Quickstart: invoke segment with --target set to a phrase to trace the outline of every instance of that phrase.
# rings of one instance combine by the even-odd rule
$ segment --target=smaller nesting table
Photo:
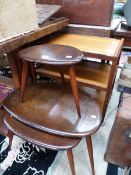
[[[24,61],[22,74],[21,91],[21,101],[23,101],[23,97],[28,75],[28,63],[35,63],[51,65],[58,66],[68,66],[70,78],[71,88],[72,86],[72,91],[74,98],[77,110],[79,117],[81,116],[80,111],[79,99],[78,92],[77,83],[75,73],[75,69],[73,65],[78,63],[82,60],[83,56],[82,52],[75,48],[68,46],[54,44],[50,45],[51,44],[47,44],[45,45],[40,45],[31,47],[19,52],[19,57]],[[35,68],[33,64],[31,64],[31,68],[33,77],[35,77]],[[64,74],[60,71],[61,78],[64,83]]]

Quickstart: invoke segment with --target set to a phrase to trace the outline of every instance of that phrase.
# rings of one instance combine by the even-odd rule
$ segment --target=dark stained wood
[[[2,55],[9,52],[14,51],[14,50],[19,48],[25,44],[35,41],[38,39],[39,39],[54,32],[59,30],[63,28],[69,24],[69,20],[67,19],[63,19],[65,20],[62,20],[58,22],[53,23],[53,22],[52,20],[52,24],[47,25],[29,33],[25,34],[24,35],[13,38],[0,43],[0,55]]]
[[[6,124],[10,131],[22,138],[34,144],[47,148],[55,150],[59,150],[70,149],[74,147],[79,143],[81,139],[67,138],[62,137],[53,135],[40,131],[22,123],[15,119],[10,117],[11,116],[6,115],[4,121],[5,119],[5,124]]]
[[[57,15],[58,16],[65,16],[70,19],[70,23],[81,24],[85,24],[103,26],[109,26],[111,22],[112,13],[114,1],[112,0],[98,0],[100,1],[92,0],[54,0],[37,0],[35,1],[39,4],[57,4],[62,6],[62,8]],[[102,7],[102,11],[101,9]]]
[[[14,58],[15,57],[13,52],[9,52],[11,53],[8,53],[7,58],[8,56],[8,60],[11,70],[14,82],[16,88],[19,88],[20,86],[20,76],[19,78],[18,68],[16,62]]]
[[[35,63],[32,63],[31,61],[30,65],[31,69],[32,81],[33,82],[35,83],[37,80],[37,76],[35,68]]]
[[[74,64],[78,63],[82,60],[83,56],[82,52],[75,48],[68,46],[52,44],[46,44],[44,45],[39,45],[31,47],[30,47],[19,52],[19,57],[25,61],[36,63],[46,64],[53,65],[57,65],[61,66],[69,65],[68,67],[69,71],[71,87],[72,87],[72,91],[78,114],[79,118],[80,116],[80,108],[79,99],[78,90],[75,73],[75,69],[72,64]],[[21,87],[21,101],[23,102],[24,91],[25,89],[26,83],[28,76],[28,72],[27,63],[24,63],[23,66],[22,76]],[[64,76],[63,78],[62,76],[62,82],[63,80]]]
[[[118,39],[124,38],[125,39],[124,42],[124,46],[129,47],[131,47],[131,31],[124,29],[121,27],[121,22],[117,28],[114,33],[114,37]]]
[[[100,104],[92,97],[86,93],[86,89],[81,90],[79,89],[80,102],[81,108],[81,117],[79,120],[77,113],[74,102],[73,101],[72,94],[68,85],[63,86],[61,83],[49,82],[51,83],[38,83],[27,88],[25,92],[24,101],[25,102],[21,103],[19,96],[20,95],[18,90],[15,92],[4,101],[4,107],[6,111],[19,120],[41,130],[56,134],[72,137],[80,137],[85,136],[89,134],[93,134],[100,126],[101,122],[101,111]]]
[[[25,61],[24,60],[23,64],[22,77],[20,91],[20,98],[22,103],[23,101],[24,92],[26,87],[28,77],[29,67],[29,62]]]
[[[12,131],[8,130],[8,135],[7,135],[9,139],[9,152],[11,149],[13,139],[13,135],[14,135]]]
[[[87,136],[86,139],[87,144],[87,148],[89,153],[90,164],[91,164],[92,175],[95,175],[94,162],[93,152],[93,148],[91,136]]]
[[[81,35],[95,36],[106,37],[110,37],[110,35],[111,29],[106,27],[104,28],[105,27],[96,26],[80,25],[82,26],[78,25],[75,25],[71,24],[73,25],[69,24],[71,25],[65,27],[64,30],[69,33],[80,34],[80,35],[83,34]]]
[[[72,175],[76,175],[75,171],[75,167],[73,155],[72,149],[68,149],[70,150],[67,150],[67,154],[70,165],[71,169]]]
[[[68,46],[53,44],[46,44],[42,45],[39,45],[30,47],[23,50],[19,52],[19,57],[24,60],[31,62],[46,64],[55,65],[69,65],[78,63],[82,60],[83,56],[82,52],[75,48]]]
[[[69,67],[69,70],[70,82],[72,89],[73,96],[75,101],[76,107],[78,114],[78,115],[81,119],[81,116],[80,103],[79,96],[78,87],[76,79],[75,68],[73,65]]]

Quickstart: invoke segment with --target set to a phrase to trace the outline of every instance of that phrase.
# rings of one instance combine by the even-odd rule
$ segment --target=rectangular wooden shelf
[[[76,65],[75,68],[77,79],[77,81],[83,85],[87,85],[87,86],[106,91],[106,90],[108,86],[108,82],[111,66],[112,65],[88,61],[82,61],[82,62]],[[68,69],[68,67],[55,66],[45,65],[41,65],[36,69],[37,73],[41,74],[45,76],[48,76],[56,78],[61,78],[60,72],[62,72],[63,73],[66,80],[69,80]]]

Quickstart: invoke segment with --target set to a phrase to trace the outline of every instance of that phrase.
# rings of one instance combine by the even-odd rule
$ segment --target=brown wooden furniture
[[[75,102],[77,110],[79,117],[81,116],[80,112],[80,108],[78,91],[76,79],[75,74],[75,69],[73,65],[78,63],[82,60],[83,56],[82,52],[77,49],[73,48],[74,47],[60,45],[54,44],[47,44],[45,45],[40,45],[31,47],[23,50],[19,52],[19,57],[24,61],[22,74],[21,91],[21,99],[23,102],[23,98],[26,82],[27,82],[28,74],[28,62],[31,62],[33,67],[33,63],[37,63],[57,66],[61,67],[66,66],[69,71],[70,81]],[[64,78],[63,74],[60,69],[60,74],[63,82],[64,82]],[[36,67],[32,68],[34,70],[32,73],[34,76],[35,72],[34,68]]]
[[[131,47],[131,31],[129,31],[125,29],[124,30],[121,26],[121,22],[117,28],[114,33],[114,37],[118,39],[124,38],[125,39],[124,44],[124,46],[129,47]]]
[[[67,136],[81,137],[96,132],[99,127],[101,120],[101,113],[99,105],[94,98],[86,93],[86,89],[79,89],[79,93],[81,108],[81,118],[78,117],[74,102],[73,101],[70,86],[67,85],[63,86],[63,84],[56,82],[47,82],[43,83],[37,83],[34,85],[30,85],[30,87],[26,87],[24,98],[24,102],[22,104],[19,95],[19,89],[15,92],[9,97],[4,101],[4,108],[13,116],[19,120],[25,123],[44,131],[51,133]]]
[[[70,19],[70,23],[81,24],[86,24],[98,26],[109,26],[111,21],[112,14],[114,1],[112,0],[98,0],[100,1],[92,0],[79,0],[75,1],[69,0],[36,0],[37,3],[42,4],[54,4],[61,5],[62,7],[60,11],[58,12],[57,16],[62,17],[64,16]],[[101,8],[101,7],[103,7],[102,11]]]
[[[54,135],[49,134],[33,128],[26,125],[13,118],[9,117],[11,116],[6,115],[4,119],[4,121],[6,125],[11,133],[16,135],[27,141],[42,147],[45,147],[52,150],[67,150],[67,155],[69,162],[72,174],[73,175],[75,175],[75,166],[74,162],[73,153],[72,149],[77,146],[81,139],[76,138],[74,139],[70,138],[66,138]],[[13,138],[13,135],[12,136]]]
[[[76,78],[78,82],[87,86],[95,88],[95,89],[105,91],[106,93],[104,100],[103,113],[103,117],[104,117],[106,110],[111,94],[114,82],[118,64],[121,52],[122,47],[124,40],[119,40],[108,38],[91,36],[74,34],[64,33],[52,35],[46,42],[46,43],[51,44],[60,44],[75,47],[84,52],[84,57],[98,58],[96,59],[111,61],[112,65],[108,64],[104,64],[87,61],[88,62],[84,61],[83,62],[76,66],[76,73],[77,77]],[[38,66],[37,72],[47,76],[60,77],[57,67],[52,67],[44,65],[39,67]],[[63,72],[65,79],[69,79],[66,68],[61,70]]]
[[[124,93],[123,95],[123,99],[119,109],[118,110],[116,118],[111,131],[109,138],[106,152],[105,156],[105,160],[110,163],[117,165],[121,167],[130,167],[131,165],[131,105],[130,107],[131,101],[131,95],[129,94]]]
[[[101,122],[101,113],[99,103],[91,96],[87,94],[86,89],[80,90],[81,117],[81,118],[78,117],[75,105],[73,101],[70,87],[67,85],[64,86],[60,83],[56,83],[38,83],[33,86],[32,85],[26,88],[24,97],[24,101],[22,104],[19,95],[20,97],[19,89],[15,92],[5,100],[4,104],[4,108],[10,115],[23,123],[25,123],[30,126],[44,132],[48,132],[48,133],[66,137],[75,138],[80,138],[86,135],[88,149],[92,168],[92,174],[94,174],[93,149],[92,148],[91,135],[95,133],[99,129]],[[14,129],[17,130],[17,128]]]

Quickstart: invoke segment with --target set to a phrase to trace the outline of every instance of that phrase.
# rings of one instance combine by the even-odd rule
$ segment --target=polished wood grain
[[[17,135],[22,138],[34,144],[47,148],[55,150],[59,150],[70,149],[74,147],[79,143],[81,139],[67,138],[62,137],[50,134],[47,133],[33,128],[27,125],[26,125],[19,121],[13,118],[8,115],[5,115],[5,117],[4,121],[8,128],[16,135]]]
[[[86,86],[93,87],[93,88],[106,91],[108,84],[109,74],[110,76],[111,65],[109,64],[103,64],[95,62],[88,61],[86,60],[87,61],[82,61],[82,62],[76,65],[75,64],[76,79],[78,83]],[[58,78],[60,78],[59,70],[61,70],[61,72],[63,72],[65,80],[69,80],[69,76],[67,67],[62,67],[46,65],[41,65],[37,67],[36,72],[41,75],[49,77]]]
[[[96,100],[91,96],[87,94],[85,87],[83,89],[79,89],[80,104],[81,110],[81,118],[78,117],[75,105],[73,101],[72,94],[70,88],[70,86],[66,85],[64,86],[60,83],[51,82],[49,83],[38,83],[26,88],[23,104],[22,102],[21,104],[19,90],[15,92],[4,101],[4,107],[6,111],[19,120],[29,125],[44,131],[51,133],[72,137],[80,137],[85,136],[89,134],[94,134],[100,126],[102,117],[101,114],[101,105],[100,101]],[[99,92],[98,96],[101,94]]]
[[[52,44],[46,44],[44,45],[39,45],[31,47],[30,47],[19,52],[19,57],[24,61],[22,74],[21,89],[21,100],[23,103],[23,98],[26,85],[26,83],[28,76],[28,68],[27,66],[28,62],[34,63],[54,65],[56,66],[57,65],[61,66],[62,65],[64,66],[69,65],[68,68],[69,70],[70,80],[72,91],[78,114],[79,118],[80,116],[80,110],[79,97],[78,90],[75,73],[75,67],[72,65],[78,63],[82,60],[83,56],[82,52],[75,48],[68,46]],[[64,82],[64,77],[62,77],[62,82],[63,80]],[[60,75],[62,76],[62,74]],[[34,76],[34,73],[33,74]]]
[[[114,56],[115,58],[116,56],[116,51],[120,46],[121,41],[116,39],[103,37],[92,36],[84,35],[73,34],[67,33],[69,34],[64,33],[66,34],[62,34],[55,36],[57,37],[52,38],[48,41],[46,42],[49,44],[61,44],[74,47],[77,48],[82,51],[88,56],[89,55],[90,57],[92,53],[93,57],[95,54],[97,59],[98,57],[98,56],[103,56],[108,58],[106,59],[112,60]],[[100,57],[99,58],[101,59]]]
[[[42,45],[39,45],[30,47],[23,50],[18,53],[20,54],[18,54],[21,59],[31,62],[39,63],[43,64],[58,65],[69,65],[78,63],[82,60],[83,56],[82,52],[79,50],[75,48],[68,46],[61,45],[55,44],[46,44]]]

